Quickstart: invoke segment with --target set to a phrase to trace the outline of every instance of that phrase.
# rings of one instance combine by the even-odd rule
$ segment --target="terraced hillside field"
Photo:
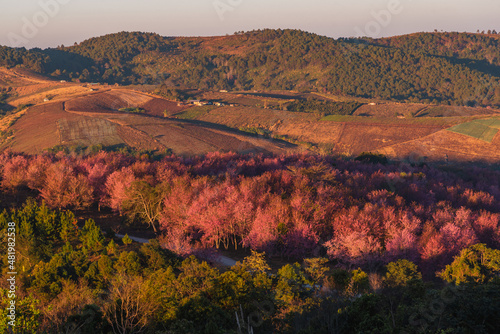
[[[375,105],[365,104],[357,110],[354,116],[332,115],[324,117],[316,113],[303,113],[253,107],[240,105],[235,107],[208,107],[194,108],[179,114],[179,117],[226,125],[229,127],[245,129],[274,136],[287,138],[295,142],[310,143],[323,148],[323,152],[352,156],[369,151],[383,152],[394,159],[405,159],[416,154],[429,160],[479,160],[493,162],[497,156],[492,146],[476,145],[461,136],[446,136],[447,128],[464,127],[463,123],[473,122],[483,127],[493,127],[497,124],[482,119],[498,115],[498,110],[482,108],[436,106],[412,103],[408,104],[383,102]],[[436,117],[424,116],[435,113]]]
[[[144,109],[147,114],[153,116],[164,117],[166,112],[167,116],[181,112],[186,109],[190,108],[190,106],[178,106],[178,103],[133,90],[127,89],[103,89],[102,91],[98,91],[91,94],[68,100],[65,106],[68,111],[82,111],[104,113],[116,112],[123,108],[131,107]]]
[[[48,79],[21,68],[8,69],[4,67],[0,67],[0,89],[8,89],[8,104],[14,107],[25,104],[36,104],[43,103],[45,99],[57,100],[61,97],[66,99],[73,96],[77,96],[88,92],[86,85],[82,84],[63,82]]]
[[[57,145],[76,146],[90,146],[95,145],[114,146],[127,145],[138,149],[161,150],[171,149],[175,154],[190,155],[218,151],[285,153],[311,151],[350,156],[369,151],[382,153],[393,159],[404,159],[417,156],[426,161],[475,161],[500,162],[499,145],[500,112],[494,109],[429,105],[414,103],[393,103],[385,101],[351,100],[363,104],[351,115],[325,115],[318,112],[294,112],[286,110],[286,104],[294,100],[312,99],[351,102],[346,97],[294,92],[208,92],[196,91],[194,95],[209,100],[226,102],[224,106],[213,105],[200,107],[176,103],[144,91],[137,91],[127,87],[114,87],[103,85],[88,86],[57,82],[4,70],[0,74],[0,83],[17,84],[16,92],[27,91],[17,102],[30,101],[35,105],[23,111],[0,119],[0,148],[10,148],[15,151],[35,153]],[[49,102],[38,101],[47,92],[54,94]]]
[[[154,111],[165,106],[171,106],[170,101],[159,99],[142,93],[129,90],[110,89],[105,92],[99,92],[61,102],[43,103],[32,107],[9,128],[14,132],[12,136],[2,143],[3,148],[8,147],[15,151],[35,153],[57,145],[76,146],[102,145],[106,146],[127,145],[138,149],[161,150],[171,149],[175,153],[184,155],[199,154],[215,151],[281,153],[302,151],[303,149],[292,144],[252,137],[243,132],[217,125],[166,118],[157,116]],[[144,114],[131,114],[117,111],[122,108],[131,106],[149,108]]]
[[[447,130],[442,130],[427,136],[410,141],[386,147],[376,150],[376,152],[386,155],[390,158],[405,157],[412,157],[414,160],[422,162],[430,161],[471,162],[498,163],[500,160],[500,137],[497,133],[491,142],[485,141]]]
[[[443,125],[439,119],[434,125],[432,122],[416,121],[415,124],[407,122],[394,118],[387,118],[387,123],[383,123],[380,118],[334,116],[336,121],[323,121],[319,115],[311,113],[303,113],[247,107],[223,107],[210,109],[198,115],[196,119],[208,122],[223,124],[233,128],[264,129],[275,135],[289,137],[298,141],[330,146],[332,153],[354,155],[364,152],[422,137],[441,130],[446,127],[447,123]]]
[[[55,103],[47,103],[32,107],[11,127],[14,133],[9,142],[4,143],[4,147],[10,147],[12,150],[31,153],[40,152],[48,148],[66,143],[67,144],[98,144],[104,139],[103,136],[98,136],[93,139],[90,132],[90,128],[83,125],[92,122],[92,118],[76,114],[68,113],[63,109],[63,102],[57,102]],[[78,125],[82,125],[77,128],[73,127],[72,132],[64,130],[69,128],[69,123],[73,126]],[[118,138],[113,144],[125,143]],[[77,137],[75,133],[80,133],[81,135]]]

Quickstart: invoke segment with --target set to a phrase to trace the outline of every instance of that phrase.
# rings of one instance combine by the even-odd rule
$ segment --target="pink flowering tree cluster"
[[[473,168],[455,172],[426,166],[422,167],[400,164],[381,165],[310,155],[292,155],[274,156],[215,153],[197,157],[182,157],[172,156],[156,161],[144,157],[136,158],[116,153],[101,152],[83,157],[48,154],[32,156],[4,152],[0,157],[0,184],[4,192],[12,193],[29,191],[52,208],[99,208],[103,206],[146,223],[162,235],[163,244],[187,255],[191,247],[208,248],[245,247],[290,258],[326,256],[340,264],[353,267],[380,265],[403,258],[416,262],[429,273],[441,268],[463,249],[477,243],[483,243],[492,248],[500,248],[500,172],[490,169]]]

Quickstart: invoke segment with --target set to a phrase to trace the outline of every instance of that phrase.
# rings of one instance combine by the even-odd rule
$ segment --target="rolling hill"
[[[22,65],[35,71],[58,79],[128,84],[161,84],[209,90],[290,90],[323,92],[354,97],[377,98],[401,101],[477,106],[500,106],[500,56],[498,35],[459,33],[424,33],[381,39],[334,39],[296,30],[271,30],[267,29],[219,37],[163,37],[152,33],[123,32],[90,39],[74,46],[43,50],[39,49],[26,50],[0,47],[0,65],[9,66]]]
[[[382,153],[394,159],[416,158],[420,161],[466,161],[498,162],[499,140],[497,122],[500,104],[500,67],[499,36],[494,34],[442,33],[421,33],[382,39],[333,39],[295,30],[261,30],[219,37],[163,37],[156,34],[124,32],[90,39],[70,47],[25,50],[0,47],[0,112],[1,147],[33,154],[58,145],[88,147],[100,145],[114,148],[128,146],[140,150],[168,151],[184,155],[202,154],[213,151],[258,152],[278,153],[312,151],[320,153],[355,156],[368,151]],[[188,98],[213,101],[215,105],[195,106],[185,102]]]
[[[263,138],[257,138],[246,133],[219,125],[164,117],[164,111],[171,115],[184,111],[188,106],[179,107],[176,102],[170,101],[148,94],[134,90],[111,87],[105,85],[89,88],[85,86],[46,80],[38,82],[27,73],[22,77],[15,71],[4,69],[0,72],[10,79],[9,83],[24,83],[25,90],[32,93],[19,96],[8,103],[15,105],[21,100],[29,100],[33,102],[27,109],[10,111],[8,116],[1,118],[2,142],[1,147],[28,153],[38,153],[59,145],[70,147],[89,147],[99,145],[110,147],[120,147],[127,146],[140,150],[170,151],[182,155],[190,155],[218,151],[274,153],[299,152],[304,149],[283,141],[270,141]],[[119,110],[132,106],[144,111],[139,114],[126,113]],[[50,101],[42,96],[53,95]]]
[[[363,152],[383,153],[392,159],[412,159],[419,162],[442,161],[478,161],[490,163],[499,162],[500,142],[497,123],[500,110],[489,108],[448,106],[414,103],[399,103],[383,100],[286,91],[224,92],[180,90],[180,94],[195,96],[203,100],[219,101],[218,105],[195,106],[166,99],[148,91],[147,86],[117,87],[104,84],[98,85],[79,84],[45,79],[26,71],[1,68],[3,81],[12,86],[13,96],[7,101],[14,109],[0,119],[2,134],[1,148],[30,153],[38,153],[57,146],[76,147],[90,147],[99,145],[111,148],[130,147],[135,149],[162,152],[168,151],[181,155],[197,155],[215,151],[270,153],[280,154],[309,151],[346,156],[356,156]],[[299,105],[302,111],[293,111]],[[348,108],[348,114],[344,114],[344,107]],[[28,106],[20,103],[29,101]],[[158,92],[154,87],[149,89]]]

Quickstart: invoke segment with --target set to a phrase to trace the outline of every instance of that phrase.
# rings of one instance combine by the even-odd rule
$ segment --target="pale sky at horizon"
[[[382,37],[437,29],[446,31],[473,32],[477,30],[499,29],[500,0],[353,0],[349,2],[336,0],[124,0],[0,0],[0,45],[32,47],[55,47],[61,44],[71,45],[89,38],[122,31],[137,31],[154,32],[164,36],[207,36],[231,34],[237,31],[267,28],[288,28],[299,29],[335,38],[359,36]]]

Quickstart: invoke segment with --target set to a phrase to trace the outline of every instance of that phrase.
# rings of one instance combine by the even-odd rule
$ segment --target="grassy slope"
[[[448,129],[449,131],[461,134],[484,141],[490,143],[492,142],[498,132],[500,128],[500,118],[492,118],[488,119],[483,119],[475,120],[470,122],[462,123]]]

